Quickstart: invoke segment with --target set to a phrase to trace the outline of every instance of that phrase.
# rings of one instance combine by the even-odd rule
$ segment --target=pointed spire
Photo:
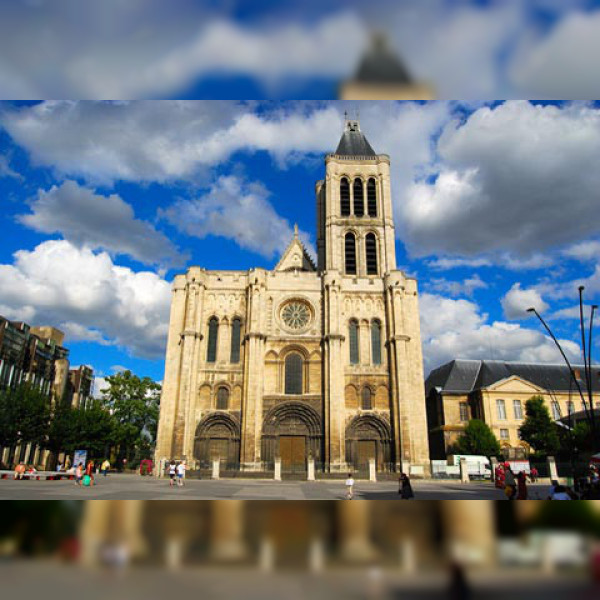
[[[294,239],[298,239],[298,226],[296,222],[294,225]]]

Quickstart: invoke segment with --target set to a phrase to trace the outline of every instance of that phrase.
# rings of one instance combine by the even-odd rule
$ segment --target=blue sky
[[[577,284],[585,284],[587,303],[600,300],[600,107],[599,103],[457,102],[154,102],[121,103],[63,102],[0,104],[0,197],[2,202],[0,260],[0,315],[37,324],[52,324],[65,330],[73,364],[90,363],[101,377],[123,367],[160,380],[163,375],[163,358],[172,276],[192,264],[211,269],[273,268],[292,236],[295,222],[308,248],[315,248],[315,183],[324,173],[323,156],[337,147],[345,110],[360,110],[362,129],[377,152],[390,154],[399,266],[418,278],[421,297],[422,334],[426,371],[454,357],[558,361],[557,351],[523,310],[534,304],[548,319],[573,359],[577,357]]]
[[[600,53],[600,0],[369,0],[305,0],[301,2],[185,0],[106,0],[102,2],[75,0],[15,0],[0,2],[0,99],[80,98],[85,99],[173,98],[234,99],[328,99],[336,97],[338,84],[353,75],[374,31],[385,33],[390,45],[403,59],[415,79],[432,85],[438,99],[531,98],[594,99],[600,97],[600,81],[597,58]]]

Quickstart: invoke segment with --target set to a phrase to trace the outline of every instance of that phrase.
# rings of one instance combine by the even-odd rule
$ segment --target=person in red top
[[[517,477],[517,500],[528,500],[527,481],[527,476],[525,472],[521,471]]]
[[[85,469],[85,475],[88,475],[90,478],[90,485],[94,485],[94,462],[90,460],[90,462],[89,460]]]

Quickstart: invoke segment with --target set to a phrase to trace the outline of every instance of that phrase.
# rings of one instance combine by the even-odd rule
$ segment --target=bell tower
[[[335,152],[326,156],[326,178],[316,184],[317,207],[317,229],[318,271],[337,271],[345,276],[354,278],[380,277],[396,268],[394,227],[390,183],[390,160],[388,155],[376,153],[362,132],[358,118],[352,119],[346,114],[344,131]]]

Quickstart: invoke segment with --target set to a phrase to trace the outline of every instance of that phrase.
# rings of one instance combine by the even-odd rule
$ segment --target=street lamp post
[[[527,311],[536,315],[548,333],[561,354],[568,368],[580,396],[586,417],[590,425],[595,450],[597,450],[600,446],[596,424],[593,401],[593,393],[592,389],[593,381],[591,370],[591,359],[592,337],[593,317],[598,305],[591,305],[590,326],[587,348],[586,352],[585,335],[585,327],[583,315],[583,299],[582,294],[585,286],[579,286],[580,312],[580,321],[585,378],[588,398],[587,401],[578,379],[569,360],[560,344],[546,322],[534,307],[528,308]]]

